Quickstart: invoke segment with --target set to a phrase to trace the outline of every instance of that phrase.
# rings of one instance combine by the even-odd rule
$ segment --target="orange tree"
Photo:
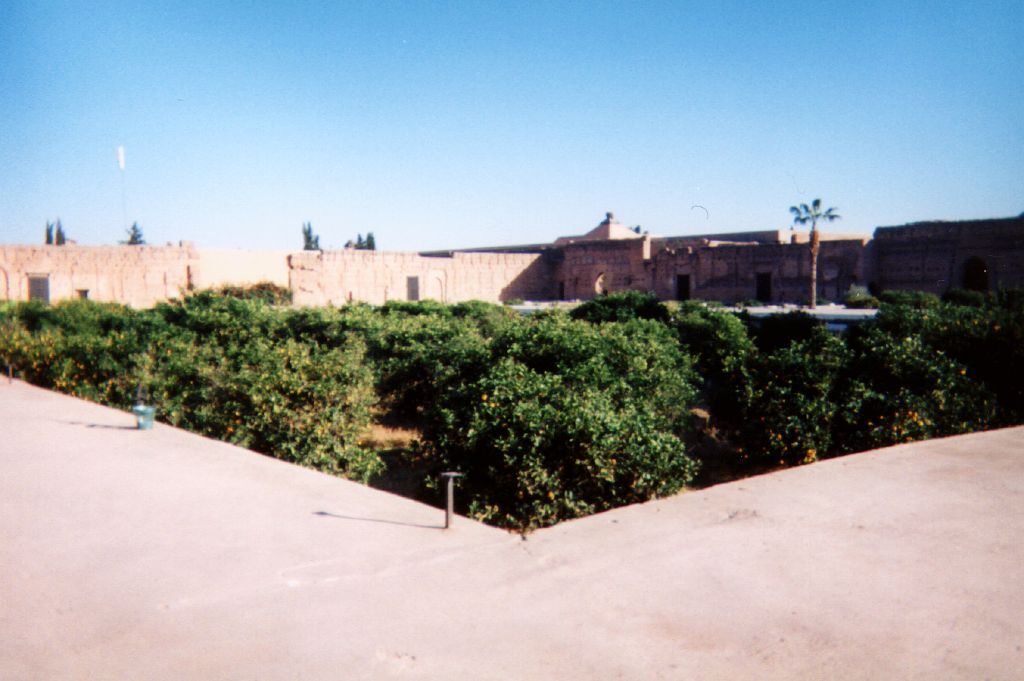
[[[123,408],[130,406],[135,396],[139,360],[152,337],[159,332],[160,323],[147,315],[118,304],[73,300],[49,306],[37,301],[8,305],[0,317],[0,355],[29,382],[87,399]]]
[[[693,477],[697,465],[686,455],[682,438],[688,427],[688,408],[695,400],[694,378],[689,359],[681,353],[670,330],[660,323],[645,321],[593,325],[556,313],[511,323],[488,343],[488,360],[477,365],[476,373],[450,385],[424,413],[423,449],[443,468],[465,472],[463,499],[470,514],[484,521],[524,531],[617,506],[675,493]]]
[[[847,351],[843,342],[820,327],[813,327],[810,336],[803,340],[796,340],[773,351],[758,353],[751,361],[751,383],[750,396],[739,431],[739,447],[741,456],[754,464],[789,465],[811,462],[828,453],[832,446],[832,425],[837,406],[833,397],[837,378],[847,358]]]
[[[874,324],[853,331],[849,339],[849,359],[842,372],[834,398],[837,408],[832,431],[835,453],[855,452],[899,443],[985,429],[995,421],[996,399],[984,386],[967,375],[967,368],[942,352],[928,346],[920,336],[901,336],[887,333]]]
[[[375,401],[372,373],[364,360],[365,344],[356,334],[336,333],[330,345],[294,337],[294,328],[288,324],[288,314],[258,301],[202,293],[177,303],[158,306],[155,311],[174,331],[155,339],[150,351],[149,387],[165,421],[293,462],[365,481],[383,467],[377,455],[359,445],[359,438],[369,425],[371,408]]]

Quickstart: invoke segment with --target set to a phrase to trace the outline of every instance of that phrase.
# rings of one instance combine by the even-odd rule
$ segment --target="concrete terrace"
[[[136,432],[131,415],[25,385],[0,382],[0,679],[19,679],[853,679],[1024,679],[1024,427],[891,448],[732,483],[568,523],[521,538],[462,519],[445,533],[439,510],[163,426]]]

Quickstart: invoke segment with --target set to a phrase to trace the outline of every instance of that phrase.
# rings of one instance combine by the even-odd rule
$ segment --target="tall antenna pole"
[[[121,178],[122,217],[123,221],[123,227],[126,233],[128,232],[127,221],[126,201],[125,170],[125,150],[123,145],[119,145],[117,148],[117,160]]]

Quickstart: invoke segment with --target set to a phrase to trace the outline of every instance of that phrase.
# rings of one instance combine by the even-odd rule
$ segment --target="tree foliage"
[[[667,327],[653,322],[612,323],[596,326],[557,314],[509,325],[494,337],[485,353],[455,380],[447,379],[445,389],[425,415],[423,445],[427,454],[437,459],[443,467],[466,472],[462,495],[468,502],[467,511],[482,520],[523,531],[617,506],[675,493],[693,478],[697,464],[686,455],[682,438],[688,427],[688,407],[695,399],[694,377],[687,357],[681,353]]]
[[[370,231],[364,239],[363,234],[357,234],[357,240],[348,242],[347,246],[359,250],[376,250],[376,244],[374,234]]]
[[[236,285],[225,285],[215,289],[214,293],[221,296],[244,299],[259,300],[271,305],[289,305],[292,301],[292,290],[269,281],[264,281],[244,286]]]
[[[601,295],[578,306],[571,311],[572,318],[596,323],[628,321],[634,319],[648,319],[666,322],[669,316],[668,310],[653,293],[634,291],[623,291]]]
[[[809,337],[777,347],[772,351],[757,353],[752,362],[751,372],[752,388],[742,421],[738,426],[741,455],[760,463],[790,465],[811,462],[829,453],[832,443],[832,427],[837,406],[833,396],[837,379],[846,359],[846,348],[843,342],[820,327],[814,327]]]
[[[265,303],[203,292],[179,302],[159,305],[152,310],[136,312],[122,306],[75,300],[50,307],[31,302],[8,308],[1,319],[0,353],[15,365],[24,378],[38,384],[122,408],[131,406],[138,385],[143,384],[157,404],[158,419],[308,466],[365,480],[381,467],[377,455],[358,446],[358,438],[366,430],[375,398],[372,372],[364,361],[365,345],[360,337],[341,336],[334,348],[295,340],[286,322],[290,311],[270,309]]]
[[[47,221],[45,229],[44,242],[47,245],[65,245],[67,239],[60,219],[58,218],[55,224]]]
[[[132,226],[127,230],[127,239],[119,242],[121,245],[145,245],[146,243],[141,227],[139,226],[137,222],[133,222]]]
[[[319,236],[314,233],[310,222],[305,222],[302,227],[303,243],[303,250],[320,250]]]
[[[384,458],[365,441],[371,417],[412,428],[417,439],[401,456],[389,458],[389,474],[420,475],[422,499],[435,499],[428,487],[442,469],[463,471],[462,510],[490,523],[523,531],[609,508],[674,493],[692,480],[699,463],[724,463],[737,475],[910,441],[1024,422],[1024,292],[1006,291],[957,304],[919,295],[890,296],[874,319],[837,336],[805,315],[789,315],[759,322],[693,302],[666,307],[641,294],[603,296],[572,316],[556,311],[524,317],[504,307],[475,301],[450,306],[431,301],[302,309],[279,306],[272,286],[253,290],[206,291],[147,310],[79,300],[48,306],[37,301],[0,305],[0,357],[34,383],[123,408],[130,406],[139,383],[147,387],[162,420],[307,466],[366,481],[384,473]],[[710,412],[698,439],[692,412],[697,405]],[[712,432],[722,447],[692,449]]]

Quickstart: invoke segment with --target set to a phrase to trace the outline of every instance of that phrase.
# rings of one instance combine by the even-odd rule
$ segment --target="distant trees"
[[[810,232],[811,252],[810,288],[809,306],[813,309],[816,305],[817,289],[817,264],[820,247],[820,235],[817,229],[817,224],[820,220],[829,222],[842,218],[836,212],[836,208],[830,207],[822,211],[820,198],[815,198],[810,206],[802,204],[788,208],[794,216],[794,224],[804,225],[810,222],[811,228]]]
[[[346,248],[353,248],[357,250],[376,250],[375,238],[373,232],[368,232],[365,238],[361,234],[357,234],[357,238],[354,242],[350,240],[345,245]]]
[[[376,244],[374,234],[370,231],[364,239],[363,234],[358,234],[356,240],[349,240],[344,244],[344,248],[348,249],[365,250],[376,250]],[[322,250],[320,244],[318,235],[313,232],[311,223],[305,222],[302,227],[304,250]]]
[[[128,238],[127,240],[120,241],[119,243],[123,245],[143,245],[146,243],[142,231],[137,222],[133,222],[131,229],[127,230]]]
[[[45,232],[45,245],[64,245],[66,242],[66,236],[61,224],[60,218],[54,223],[47,221]]]
[[[303,241],[303,250],[321,250],[319,240],[319,236],[314,233],[310,222],[305,222],[302,227]]]

